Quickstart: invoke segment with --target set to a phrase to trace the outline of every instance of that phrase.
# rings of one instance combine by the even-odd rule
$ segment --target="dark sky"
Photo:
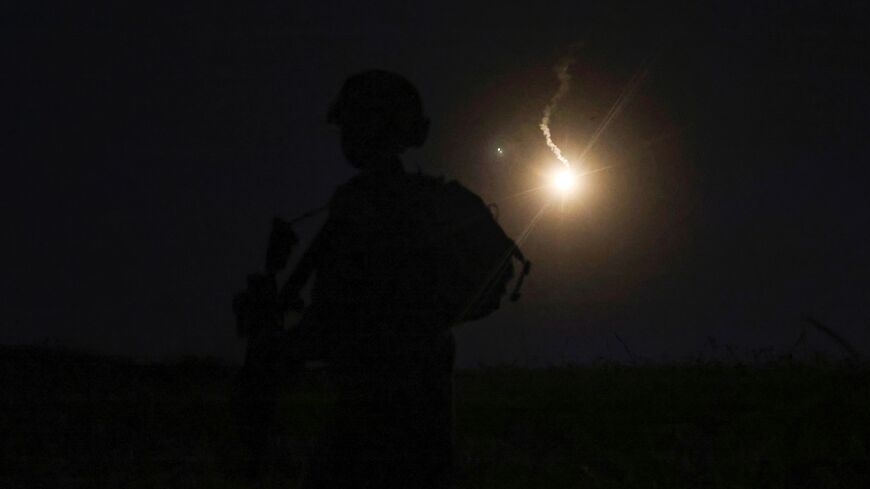
[[[867,201],[868,33],[865,7],[809,3],[721,2],[692,10],[639,3],[528,2],[524,5],[465,2],[412,5],[320,2],[226,6],[200,1],[185,7],[33,5],[22,1],[0,15],[3,160],[4,302],[0,344],[52,342],[156,359],[192,353],[238,359],[243,344],[235,338],[230,302],[248,273],[261,267],[271,216],[291,217],[324,204],[336,186],[353,174],[341,156],[335,130],[326,124],[325,111],[347,75],[373,67],[401,72],[418,86],[434,126],[426,147],[407,153],[407,168],[452,176],[499,206],[501,223],[517,237],[542,204],[542,194],[505,197],[540,184],[536,171],[552,162],[536,124],[557,84],[553,68],[563,56],[574,52],[573,86],[551,121],[555,139],[569,157],[578,156],[632,77],[649,66],[642,84],[589,152],[589,167],[613,166],[591,177],[583,194],[563,210],[548,211],[522,246],[535,265],[522,301],[458,330],[460,365],[511,361],[531,364],[625,356],[615,332],[638,354],[656,359],[712,352],[708,338],[744,351],[765,347],[787,350],[801,332],[803,315],[814,315],[870,354],[870,262],[866,250],[870,208]],[[828,338],[810,336],[813,348],[834,351]],[[314,220],[298,229],[309,240],[321,221]]]

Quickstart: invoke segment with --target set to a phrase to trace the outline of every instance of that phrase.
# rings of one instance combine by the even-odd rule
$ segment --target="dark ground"
[[[820,358],[800,363],[782,357],[756,366],[699,361],[676,365],[627,366],[608,363],[534,370],[506,367],[458,371],[456,379],[458,487],[484,488],[749,487],[870,487],[870,380],[866,364],[840,364]],[[226,402],[235,368],[208,360],[192,358],[170,364],[137,364],[127,360],[59,349],[3,347],[0,358],[0,488],[69,487],[197,487],[238,488],[251,486],[229,474],[237,448]],[[295,487],[305,466],[305,450],[313,446],[328,415],[329,388],[316,370],[285,391],[281,401],[281,423],[274,441],[274,467],[265,487]]]

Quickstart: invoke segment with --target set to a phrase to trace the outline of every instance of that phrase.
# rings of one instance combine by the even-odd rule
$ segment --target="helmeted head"
[[[393,160],[407,148],[422,146],[428,133],[429,121],[424,114],[419,93],[407,79],[397,74],[381,70],[370,70],[349,77],[345,82],[336,100],[330,108],[327,117],[328,123],[340,126],[342,147],[346,157],[355,168],[368,169]]]

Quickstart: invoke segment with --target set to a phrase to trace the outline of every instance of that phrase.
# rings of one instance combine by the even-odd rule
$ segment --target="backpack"
[[[478,196],[457,182],[424,175],[409,175],[410,184],[406,186],[407,192],[401,200],[404,204],[404,213],[417,231],[410,242],[411,258],[398,290],[399,296],[410,294],[413,307],[431,308],[429,312],[453,325],[486,317],[499,309],[509,283],[515,274],[513,258],[522,263],[522,272],[510,300],[517,301],[522,281],[529,271],[530,265],[514,242],[505,233],[494,217],[491,208]]]

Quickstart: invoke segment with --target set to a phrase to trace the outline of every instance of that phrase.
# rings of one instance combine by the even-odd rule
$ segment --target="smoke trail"
[[[568,160],[563,156],[559,147],[553,142],[549,126],[551,116],[553,111],[562,98],[567,94],[570,87],[571,76],[567,71],[574,62],[572,56],[564,59],[557,65],[556,70],[557,77],[559,81],[559,86],[556,92],[552,97],[544,110],[543,116],[539,126],[546,140],[547,145],[555,155],[557,159],[567,166],[571,166]]]

